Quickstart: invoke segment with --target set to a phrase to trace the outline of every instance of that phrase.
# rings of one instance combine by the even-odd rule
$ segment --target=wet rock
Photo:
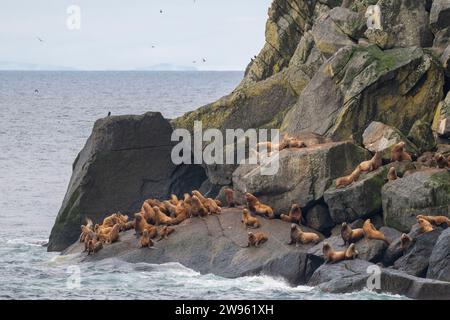
[[[448,228],[442,232],[437,241],[434,247],[429,260],[429,266],[427,272],[427,278],[450,282],[450,228]]]

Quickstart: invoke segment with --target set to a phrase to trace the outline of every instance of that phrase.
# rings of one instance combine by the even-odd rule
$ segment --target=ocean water
[[[364,292],[341,295],[334,295],[322,293],[316,289],[302,286],[292,287],[282,280],[261,276],[227,279],[213,275],[202,275],[175,263],[160,265],[142,264],[131,264],[115,259],[77,265],[83,275],[78,286],[72,284],[74,257],[48,253],[45,247],[52,226],[64,196],[70,178],[72,162],[90,134],[94,121],[111,111],[113,115],[126,114],[139,114],[151,111],[160,111],[166,118],[174,118],[229,93],[239,82],[244,74],[240,72],[0,72],[0,222],[0,299],[200,299],[207,297],[214,299],[252,299],[256,297],[268,299],[398,299],[402,297]]]

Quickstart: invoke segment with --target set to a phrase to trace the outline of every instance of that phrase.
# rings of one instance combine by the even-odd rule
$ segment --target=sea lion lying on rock
[[[252,233],[253,232],[248,232],[248,243],[247,247],[253,247],[251,246],[257,247],[268,240],[268,238],[264,233],[260,232]]]
[[[391,162],[402,161],[412,161],[412,158],[410,154],[404,151],[404,148],[406,144],[403,141],[393,146],[391,152]]]
[[[144,230],[140,239],[140,247],[143,248],[147,247],[148,248],[152,247],[154,244],[152,240],[148,231],[149,230]]]
[[[405,252],[409,247],[412,243],[412,238],[408,235],[404,233],[403,233],[400,240],[401,246],[402,251]]]
[[[420,226],[420,229],[422,233],[427,233],[433,231],[434,229],[431,223],[428,221],[422,218],[418,218],[417,220]]]
[[[338,178],[336,181],[336,188],[339,188],[344,187],[350,185],[354,182],[355,182],[359,179],[361,172],[361,171],[358,166],[350,175],[344,177]]]
[[[419,215],[415,218],[418,219],[416,220],[423,219],[427,221],[433,225],[436,226],[450,227],[450,218],[449,218],[445,216],[431,216]]]
[[[355,258],[358,254],[358,253],[355,248],[355,244],[352,243],[346,250],[342,251],[334,251],[328,242],[324,242],[323,245],[323,253],[325,261],[325,263],[336,263],[340,261],[347,260],[351,260]]]
[[[344,246],[356,242],[364,237],[364,231],[362,228],[352,229],[345,221],[342,225],[341,232],[341,236],[344,242]]]
[[[169,235],[175,231],[175,229],[171,227],[167,226],[163,226],[158,230],[158,234],[159,236],[157,240],[158,242],[162,240],[167,238]]]
[[[212,214],[219,214],[221,213],[221,209],[218,205],[214,199],[204,197],[199,191],[195,190],[193,192],[192,190],[192,195],[197,197],[202,203],[211,215]]]
[[[263,204],[253,195],[249,193],[246,193],[245,196],[249,210],[253,213],[267,218],[272,219],[274,218],[274,214],[273,210],[270,206]]]
[[[92,253],[96,253],[100,251],[103,247],[103,242],[96,239],[90,239],[88,243],[88,255],[90,255]]]
[[[153,238],[157,235],[157,228],[152,225],[147,223],[142,214],[138,213],[136,214],[135,215],[135,234],[138,235],[142,235],[143,231],[146,230],[148,231],[150,237]]]
[[[233,190],[229,188],[226,188],[224,189],[225,197],[227,204],[228,208],[231,208],[236,206],[236,204],[234,198],[234,192]]]
[[[371,172],[376,170],[380,167],[382,166],[382,153],[377,151],[371,160],[365,161],[361,163],[358,167],[362,172]]]
[[[290,239],[290,240],[287,245],[291,245],[295,243],[295,244],[297,248],[299,244],[315,244],[319,242],[320,238],[317,234],[308,232],[303,232],[298,225],[294,224],[291,224]]]
[[[296,223],[300,224],[302,219],[302,212],[300,206],[297,204],[293,204],[290,211],[288,215],[282,214],[280,215],[281,220],[285,221],[285,222]]]
[[[364,233],[366,240],[371,239],[384,241],[387,245],[389,245],[389,241],[387,240],[385,236],[382,232],[377,230],[373,224],[372,224],[370,219],[368,219],[364,222],[363,227]]]
[[[207,209],[202,203],[198,197],[194,195],[194,196],[191,197],[192,213],[193,217],[194,216],[206,217],[208,215],[208,211]]]
[[[244,223],[245,227],[250,228],[259,228],[261,225],[259,221],[256,217],[251,216],[251,215],[247,209],[243,209],[242,217],[241,222]]]

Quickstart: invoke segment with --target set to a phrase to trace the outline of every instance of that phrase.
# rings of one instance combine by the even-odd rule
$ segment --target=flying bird
[[[37,38],[40,42],[44,42],[44,40],[42,38],[38,37]]]
[[[161,8],[160,11],[161,15],[163,12],[163,10]]]
[[[203,58],[202,61],[205,62],[206,62],[206,58]]]

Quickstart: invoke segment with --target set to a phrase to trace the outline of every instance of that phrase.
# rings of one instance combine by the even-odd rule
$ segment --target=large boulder
[[[437,241],[434,247],[429,260],[429,265],[427,273],[427,278],[450,282],[450,228],[448,228],[442,232]]]
[[[324,264],[315,271],[307,284],[311,286],[316,286],[323,291],[334,293],[347,293],[369,289],[367,285],[368,281],[373,284],[371,277],[376,276],[374,272],[376,265],[370,263],[362,260],[357,259],[355,260],[349,260],[333,264]],[[443,300],[450,299],[450,282],[446,282],[416,277],[407,274],[398,270],[386,269],[380,268],[380,289],[373,288],[374,291],[396,294],[415,299],[434,299]]]
[[[356,142],[361,142],[363,132],[372,121],[379,121],[397,128],[406,135],[418,118],[430,122],[433,118],[435,110],[443,95],[442,91],[444,80],[443,73],[438,61],[419,48],[400,48],[383,51],[376,46],[358,46],[343,47],[328,60],[322,66],[302,92],[296,104],[290,109],[285,118],[281,128],[288,133],[294,134],[305,131],[310,131],[340,140],[352,137]]]
[[[365,148],[374,153],[377,152],[381,152],[383,160],[390,161],[391,157],[391,150],[394,145],[402,141],[406,143],[405,150],[410,153],[414,155],[418,155],[419,151],[415,145],[407,139],[405,135],[396,128],[377,121],[373,121],[364,131],[362,136],[363,140],[363,144]]]
[[[277,213],[288,211],[292,204],[296,203],[303,207],[307,207],[322,198],[324,191],[328,188],[332,181],[338,177],[351,173],[357,164],[369,157],[367,151],[350,142],[333,142],[300,149],[284,149],[279,154],[279,171],[273,175],[262,175],[259,165],[240,165],[233,174],[233,186],[236,191],[241,194],[249,192],[260,198],[262,202],[271,205]]]
[[[269,239],[259,247],[246,247],[248,242],[247,230],[241,222],[241,209],[224,209],[221,215],[209,216],[205,218],[192,218],[175,227],[175,232],[166,239],[155,243],[154,249],[139,248],[139,239],[135,237],[134,230],[121,233],[119,242],[106,246],[97,254],[89,256],[81,253],[83,249],[82,244],[76,243],[66,250],[63,254],[74,254],[77,261],[95,261],[114,257],[127,262],[136,263],[142,262],[159,264],[172,262],[176,262],[204,274],[212,273],[223,277],[234,278],[248,275],[265,274],[277,277],[282,277],[294,285],[307,283],[312,273],[321,265],[322,261],[316,257],[310,255],[306,252],[312,245],[302,246],[286,245],[290,238],[290,224],[279,220],[259,219],[262,225],[259,230],[250,230],[254,232],[261,231],[268,235]],[[305,227],[304,231],[311,231]]]
[[[319,203],[310,208],[306,213],[306,225],[311,228],[317,230],[321,232],[326,232],[330,230],[335,224],[330,215],[329,208],[325,205],[327,204]]]
[[[166,198],[172,193],[181,194],[194,188],[198,188],[206,177],[203,169],[199,166],[180,165],[176,167],[171,160],[171,152],[173,145],[171,141],[172,128],[169,122],[163,118],[160,113],[147,113],[140,116],[126,116],[108,117],[97,121],[89,138],[73,164],[73,172],[67,192],[51,233],[48,247],[49,251],[58,251],[67,247],[78,238],[81,226],[87,216],[97,223],[107,215],[118,211],[129,214],[139,211],[141,205],[144,200],[151,197],[160,198]]]
[[[434,230],[434,231],[423,234],[415,238],[414,244],[410,246],[403,256],[397,260],[394,264],[394,268],[405,272],[409,274],[414,276],[425,277],[427,272],[428,267],[431,254],[432,254],[433,248],[441,232],[440,230]]]
[[[375,263],[379,262],[382,258],[387,246],[383,241],[377,240],[365,240],[363,239],[355,243],[355,247],[358,252],[358,259],[359,259]],[[338,236],[333,236],[324,240],[336,251],[342,251],[346,250],[347,246],[345,246],[341,236],[337,235]],[[324,259],[323,254],[323,241],[308,250],[309,254],[318,258]]]
[[[442,138],[450,138],[450,91],[444,100],[440,102],[436,111],[432,127],[435,132]]]
[[[447,0],[434,0],[431,8],[430,17],[430,25],[434,33],[436,33],[440,30],[450,27],[450,2]]]
[[[382,188],[382,200],[383,212],[386,225],[407,233],[416,222],[416,216],[420,214],[427,215],[450,215],[450,172],[445,169],[425,169],[388,183]]]
[[[334,184],[324,192],[324,200],[328,206],[332,218],[335,223],[339,224],[343,222],[351,222],[360,219],[364,219],[372,216],[377,213],[381,212],[382,206],[382,202],[381,191],[386,182],[387,173],[391,167],[395,167],[398,175],[403,175],[406,170],[415,168],[413,164],[409,162],[398,162],[383,166],[372,172],[362,174],[358,180],[349,186],[341,188],[336,188]]]

